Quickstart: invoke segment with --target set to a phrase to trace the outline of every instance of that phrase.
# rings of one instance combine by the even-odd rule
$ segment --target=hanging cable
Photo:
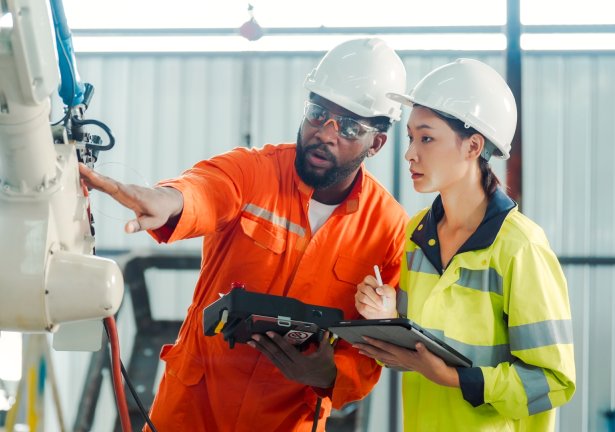
[[[115,320],[113,316],[103,319],[104,326],[110,346],[111,361],[112,365],[111,372],[114,391],[118,410],[118,414],[123,432],[132,432],[132,427],[125,393],[122,378],[122,373],[123,367],[120,355],[119,339]],[[88,201],[87,212],[90,223],[91,229],[93,229],[93,221],[91,213],[91,208],[89,204],[89,191],[84,181],[80,180],[84,196]],[[130,383],[128,387],[132,387]]]
[[[313,421],[312,432],[316,432],[320,415],[322,401],[322,397],[318,397],[316,405],[315,410],[314,420]]]
[[[119,345],[119,340],[115,320],[112,316],[104,319],[104,325],[109,341],[111,347],[112,369],[113,386],[114,388],[120,421],[123,432],[132,432],[130,418],[127,405],[127,402],[124,390],[121,372],[121,363]]]
[[[120,361],[122,374],[131,393],[134,399],[138,406],[140,412],[144,420],[150,428],[152,432],[157,432],[157,430],[153,424],[146,411],[133,386],[131,381],[129,380],[128,375],[124,366]]]

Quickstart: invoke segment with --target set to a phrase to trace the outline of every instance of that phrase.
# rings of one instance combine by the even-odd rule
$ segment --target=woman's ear
[[[468,158],[473,159],[477,159],[481,154],[485,145],[485,140],[484,136],[478,133],[476,133],[467,138],[467,140],[469,145],[467,154]]]

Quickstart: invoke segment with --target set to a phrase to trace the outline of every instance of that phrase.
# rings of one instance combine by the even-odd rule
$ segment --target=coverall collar
[[[354,183],[351,191],[345,200],[340,205],[345,213],[346,214],[350,214],[355,212],[359,209],[360,200],[365,178],[365,165],[362,163],[357,174],[358,177]],[[314,188],[304,183],[293,166],[293,178],[298,190],[306,202],[309,202],[314,192]]]
[[[492,245],[501,227],[504,220],[510,211],[518,204],[498,188],[490,199],[483,219],[476,230],[460,248],[456,253],[456,255],[464,252],[484,249]],[[442,273],[442,265],[440,253],[439,241],[437,231],[437,225],[444,215],[444,208],[439,194],[434,201],[431,207],[412,234],[411,240],[418,245],[435,268]]]

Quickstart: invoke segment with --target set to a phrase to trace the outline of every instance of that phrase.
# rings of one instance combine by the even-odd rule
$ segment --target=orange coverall
[[[308,220],[308,205],[313,189],[301,181],[294,168],[295,144],[268,145],[261,149],[237,149],[199,163],[176,179],[159,183],[180,190],[184,198],[184,210],[175,228],[164,227],[150,233],[159,242],[172,242],[176,240],[203,236],[201,271],[192,302],[175,344],[163,346],[161,357],[166,363],[166,369],[152,408],[152,420],[159,432],[196,432],[311,431],[318,396],[324,396],[318,430],[323,431],[332,406],[338,408],[366,396],[380,377],[380,366],[341,340],[336,346],[334,359],[337,367],[337,377],[332,390],[316,389],[289,380],[260,352],[244,344],[237,344],[231,350],[221,335],[204,337],[202,325],[202,310],[220,297],[218,293],[227,293],[233,281],[243,282],[250,291],[293,297],[307,303],[343,309],[345,319],[359,319],[353,300],[357,284],[379,264],[383,280],[393,286],[397,284],[404,243],[404,231],[408,218],[404,210],[382,186],[362,167],[351,193],[313,237]]]

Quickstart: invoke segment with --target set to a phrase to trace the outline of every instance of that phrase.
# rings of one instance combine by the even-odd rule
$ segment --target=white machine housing
[[[116,313],[122,300],[124,287],[122,274],[115,261],[94,256],[94,239],[91,232],[87,191],[81,184],[78,171],[77,144],[65,138],[54,144],[50,122],[50,95],[56,91],[60,80],[49,6],[45,0],[1,0],[0,8],[0,330],[27,332],[55,332],[60,324],[85,320],[100,320]]]

